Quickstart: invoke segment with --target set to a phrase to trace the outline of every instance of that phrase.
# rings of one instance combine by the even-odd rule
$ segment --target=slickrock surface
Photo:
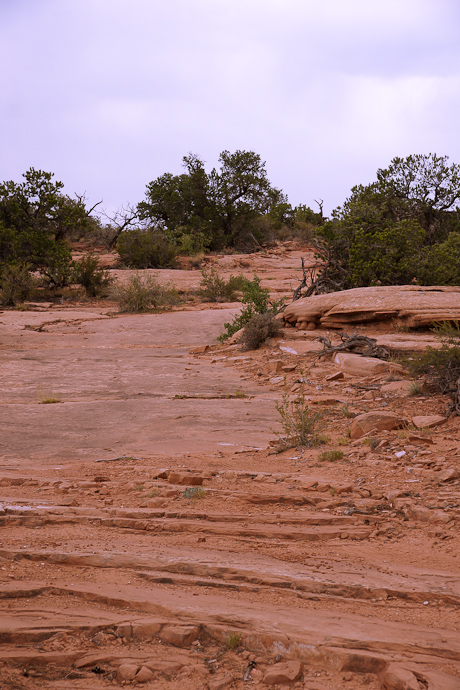
[[[322,333],[338,342],[333,332],[287,330],[258,351],[242,352],[239,345],[218,345],[215,340],[236,307],[200,307],[172,313],[122,316],[103,303],[68,308],[51,306],[44,311],[3,311],[0,315],[0,372],[0,688],[9,689],[93,690],[139,686],[152,690],[234,690],[289,687],[301,690],[460,690],[460,459],[460,419],[445,417],[446,401],[431,394],[411,398],[407,377],[386,370],[356,375],[342,371],[334,359],[318,359],[315,337]],[[276,431],[281,431],[276,405],[286,388],[293,400],[302,386],[309,405],[323,414],[323,446],[278,451]],[[281,291],[298,261],[298,253],[281,252],[277,255],[220,259],[227,273],[267,265],[268,282]],[[360,331],[418,351],[432,341],[432,333],[413,332],[405,336],[366,327]],[[343,456],[329,462],[321,453],[342,450]],[[180,271],[189,282],[197,281],[196,271]],[[40,404],[52,392],[60,403]]]

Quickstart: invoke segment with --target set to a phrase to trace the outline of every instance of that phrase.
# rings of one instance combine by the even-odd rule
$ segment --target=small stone
[[[449,420],[445,417],[440,415],[429,415],[425,416],[416,416],[412,418],[412,422],[414,426],[420,429],[425,428],[432,428],[444,424]]]
[[[263,683],[267,685],[289,685],[295,683],[302,673],[302,664],[297,660],[292,660],[290,661],[276,664],[268,669],[263,678]]]
[[[215,675],[212,679],[208,680],[208,686],[209,690],[224,690],[230,687],[233,683],[233,677],[226,675]]]
[[[341,371],[337,371],[339,372],[336,372],[327,376],[326,377],[326,381],[334,381],[345,378],[344,377],[344,373]]]
[[[160,638],[162,642],[178,647],[184,648],[190,646],[192,642],[198,638],[199,630],[197,626],[167,626],[161,631]]]
[[[190,486],[201,486],[204,481],[204,477],[198,475],[188,474],[189,473],[170,472],[168,478],[168,482],[171,484],[176,484]]]
[[[278,360],[274,360],[268,361],[267,366],[267,373],[270,374],[275,374],[282,371],[283,367],[283,363],[281,359],[276,359]]]
[[[155,678],[155,674],[149,669],[146,666],[142,666],[136,675],[134,679],[137,683],[145,683],[150,681],[154,679]]]
[[[139,670],[139,666],[136,664],[130,664],[128,663],[120,665],[117,671],[117,680],[121,681],[129,681],[134,679],[136,675]]]
[[[438,480],[443,483],[446,482],[452,481],[457,479],[460,478],[460,474],[458,469],[454,468],[449,468],[451,469],[442,470],[437,476]]]
[[[209,345],[204,345],[200,346],[190,349],[190,354],[203,354],[207,352],[210,348]]]

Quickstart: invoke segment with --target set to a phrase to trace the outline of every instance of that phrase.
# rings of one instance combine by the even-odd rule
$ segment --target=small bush
[[[125,284],[119,283],[114,287],[113,296],[118,303],[120,311],[132,313],[139,312],[145,312],[155,309],[171,306],[179,302],[179,297],[177,291],[171,288],[164,287],[152,276],[143,277],[136,272],[134,275],[130,276]]]
[[[441,348],[427,347],[423,354],[414,357],[406,363],[414,376],[425,375],[430,383],[441,393],[453,392],[456,388],[460,375],[460,323],[443,322],[433,329],[441,342]]]
[[[283,429],[283,435],[278,434],[280,442],[280,449],[283,450],[294,447],[314,447],[320,445],[326,441],[325,437],[319,433],[323,422],[322,410],[318,407],[314,410],[308,406],[303,389],[302,387],[295,398],[291,399],[286,386],[281,402],[276,404],[276,408],[281,418],[281,422]]]
[[[280,321],[271,313],[255,314],[245,326],[239,340],[242,345],[244,350],[254,350],[259,348],[267,339],[275,336],[279,333],[281,326]]]
[[[98,258],[92,254],[87,254],[78,261],[74,262],[73,267],[73,280],[77,283],[81,284],[85,290],[87,296],[95,298],[106,294],[108,288],[113,281],[113,279],[108,272],[100,266]]]
[[[233,335],[242,328],[257,314],[264,314],[269,313],[274,316],[282,310],[284,303],[283,299],[270,303],[269,298],[269,292],[266,288],[262,288],[260,284],[260,278],[255,275],[252,281],[246,280],[242,287],[243,295],[242,301],[244,306],[239,315],[237,315],[231,323],[227,322],[224,326],[227,332],[222,334],[218,339],[222,342]]]
[[[117,251],[123,263],[130,268],[138,269],[157,268],[175,268],[176,264],[176,251],[174,246],[157,230],[130,230],[122,233],[119,238],[117,244]]]
[[[0,303],[5,306],[14,306],[18,303],[23,301],[30,296],[34,282],[30,272],[29,267],[25,264],[14,264],[12,263],[4,267],[0,274]]]
[[[412,397],[419,396],[423,395],[424,393],[423,384],[418,381],[412,381],[409,386],[408,389],[408,395]]]
[[[332,462],[343,459],[344,455],[343,451],[335,450],[331,450],[329,451],[325,451],[319,454],[318,461],[322,462],[323,461]]]
[[[204,301],[209,302],[230,302],[237,301],[238,297],[237,293],[242,291],[246,280],[243,276],[230,276],[228,282],[221,278],[214,267],[209,270],[205,269],[201,270],[202,278],[198,292]]]

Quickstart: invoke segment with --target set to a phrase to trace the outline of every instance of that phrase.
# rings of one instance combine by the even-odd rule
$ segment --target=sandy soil
[[[351,376],[327,381],[339,368],[332,360],[318,359],[318,334],[335,337],[334,332],[286,330],[258,351],[242,352],[239,345],[219,345],[215,339],[238,305],[197,305],[164,314],[119,315],[112,305],[102,302],[26,311],[4,310],[0,315],[0,502],[1,688],[96,689],[138,683],[149,689],[239,690],[250,687],[281,687],[276,680],[307,690],[409,689],[452,690],[460,687],[460,595],[458,522],[460,515],[460,420],[456,417],[429,431],[412,428],[413,415],[445,414],[446,401],[431,394],[412,398],[402,375]],[[324,446],[275,452],[280,418],[276,408],[286,386],[293,396],[301,377],[312,408],[323,410]],[[264,255],[219,258],[215,263],[224,274],[256,271],[276,297],[289,293],[301,252],[280,250]],[[380,446],[348,437],[354,415],[374,410],[394,411],[406,423],[404,429],[379,433]],[[390,326],[360,328],[399,349],[420,348],[433,339],[429,333],[394,334]],[[199,271],[162,272],[160,279],[175,282],[183,289],[199,284]],[[323,461],[321,452],[341,449],[343,458]]]

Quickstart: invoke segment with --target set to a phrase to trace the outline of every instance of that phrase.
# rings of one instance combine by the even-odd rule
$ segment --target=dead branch
[[[333,347],[328,339],[320,336],[317,340],[323,341],[324,349],[319,355],[320,358],[337,352],[350,352],[364,356],[375,357],[383,360],[387,360],[389,356],[389,352],[386,348],[377,345],[376,339],[354,333],[351,337],[341,333],[342,344]]]

